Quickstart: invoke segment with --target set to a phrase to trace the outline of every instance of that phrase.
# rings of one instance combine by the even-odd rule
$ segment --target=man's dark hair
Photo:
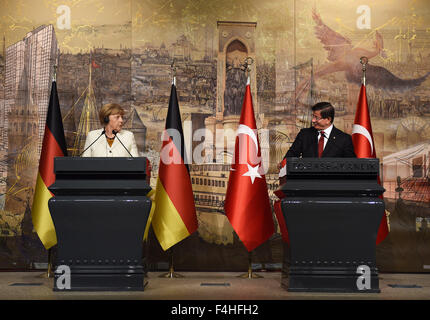
[[[333,106],[328,102],[319,102],[312,107],[312,111],[321,111],[321,117],[326,119],[331,118],[331,123],[333,123],[335,115],[335,111]]]

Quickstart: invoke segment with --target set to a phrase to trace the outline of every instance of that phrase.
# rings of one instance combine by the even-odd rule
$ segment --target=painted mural
[[[0,4],[0,34],[2,41],[0,62],[0,269],[27,269],[42,268],[48,257],[31,225],[31,207],[47,109],[51,80],[56,76],[69,155],[80,155],[88,131],[98,127],[97,112],[102,105],[109,102],[120,103],[127,111],[126,128],[134,132],[141,156],[149,157],[153,167],[150,185],[155,188],[161,143],[172,79],[175,74],[186,143],[195,200],[199,224],[198,231],[172,248],[176,270],[210,271],[215,270],[247,271],[247,252],[224,215],[223,207],[231,159],[231,148],[238,123],[246,79],[246,60],[250,65],[250,81],[261,145],[268,170],[266,177],[271,201],[277,200],[273,192],[279,187],[277,165],[301,128],[310,125],[309,107],[319,101],[330,101],[336,108],[335,126],[351,134],[362,76],[360,57],[365,56],[369,59],[366,84],[377,155],[381,162],[381,170],[390,234],[377,248],[377,262],[381,271],[426,272],[430,271],[430,124],[430,4],[424,0],[339,1],[276,0],[268,2],[252,0],[225,1],[169,0],[10,1],[2,0]],[[282,237],[274,214],[277,233],[253,252],[254,268],[262,270],[280,270],[282,258]],[[168,257],[151,233],[145,246],[149,270],[164,270],[168,264]],[[195,133],[203,129],[211,133],[202,138]]]

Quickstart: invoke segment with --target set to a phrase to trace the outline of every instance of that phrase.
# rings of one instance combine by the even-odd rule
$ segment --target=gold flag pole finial
[[[57,74],[57,65],[54,65],[53,78],[53,82],[56,82]]]
[[[368,63],[368,58],[364,56],[360,58],[360,64],[362,65],[362,69],[363,75],[362,82],[365,87],[366,83],[366,67]]]
[[[176,59],[174,58],[171,64],[172,80],[172,84],[176,86],[176,72],[177,68],[175,64],[176,60],[175,62]]]
[[[244,62],[245,63],[241,66],[243,66],[243,70],[244,70],[248,78],[248,81],[250,76],[251,75],[249,75],[251,71],[251,66],[254,62],[254,59],[250,57],[247,57]]]

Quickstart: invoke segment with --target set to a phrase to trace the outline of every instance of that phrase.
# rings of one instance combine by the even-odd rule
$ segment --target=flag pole
[[[49,278],[51,278],[53,276],[52,265],[52,250],[50,247],[48,250],[48,265],[46,277]]]
[[[366,67],[368,63],[368,59],[365,55],[360,58],[360,63],[362,66],[362,70],[363,74],[362,79],[362,85],[360,91],[359,101],[357,106],[356,117],[354,121],[352,133],[353,133],[353,142],[354,148],[358,158],[376,158],[376,154],[372,131],[371,127],[370,114],[368,107],[367,101],[366,90]],[[358,130],[355,132],[355,125],[359,126],[364,127],[369,137],[365,137],[370,141],[370,154],[366,151],[360,149],[358,154],[357,151],[358,147],[363,145],[354,139],[354,134],[364,134]],[[384,214],[377,233],[376,244],[378,244],[385,239],[389,232],[388,222],[387,215],[386,209]],[[378,184],[382,185],[380,179],[380,175],[378,175]],[[383,195],[380,195],[380,198],[383,199]],[[364,112],[360,112],[364,109]],[[361,116],[359,115],[364,114]]]
[[[248,272],[240,275],[237,277],[242,278],[254,279],[257,278],[264,278],[264,277],[260,275],[253,272],[252,267],[252,252],[254,251],[250,251],[249,253],[248,251]]]
[[[52,250],[50,247],[48,250],[48,261],[47,272],[39,276],[39,277],[44,278],[50,278],[54,276],[54,274],[52,270]],[[57,74],[57,65],[54,65],[53,67],[53,71],[52,82],[56,82]]]
[[[38,278],[48,278],[48,279],[53,277],[54,275],[54,273],[52,269],[52,250],[50,247],[48,250],[48,261],[47,270],[46,272],[39,275]]]
[[[255,278],[263,278],[263,276],[253,273],[252,266],[252,252],[254,251],[249,251],[248,254],[248,269],[247,273],[242,274],[237,277],[244,278],[252,279]],[[247,57],[244,62],[243,66],[247,77],[247,85],[250,84],[250,80],[251,66],[254,62],[253,58],[249,57]]]
[[[184,278],[185,276],[174,271],[173,256],[173,248],[170,248],[166,251],[168,251],[169,259],[169,271],[166,273],[161,274],[159,277],[162,278]]]
[[[168,251],[169,259],[169,271],[166,273],[161,274],[159,277],[162,278],[184,278],[185,276],[174,271],[173,254],[173,247],[172,247],[167,250]],[[172,77],[172,85],[176,87],[176,72],[175,59],[174,59],[171,65]]]
[[[52,248],[49,248],[48,251],[48,264],[47,273],[46,277],[49,278],[53,277],[52,264]],[[53,66],[54,70],[53,73],[53,77],[52,81],[55,82],[56,82],[57,78],[57,70],[58,66],[56,65]]]

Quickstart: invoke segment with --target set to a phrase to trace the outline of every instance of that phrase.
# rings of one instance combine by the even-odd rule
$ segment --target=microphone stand
[[[105,133],[106,132],[104,128],[103,130],[97,139],[95,140],[86,148],[85,147],[84,151],[78,156],[81,157],[83,153],[89,149],[101,136],[105,134]]]

